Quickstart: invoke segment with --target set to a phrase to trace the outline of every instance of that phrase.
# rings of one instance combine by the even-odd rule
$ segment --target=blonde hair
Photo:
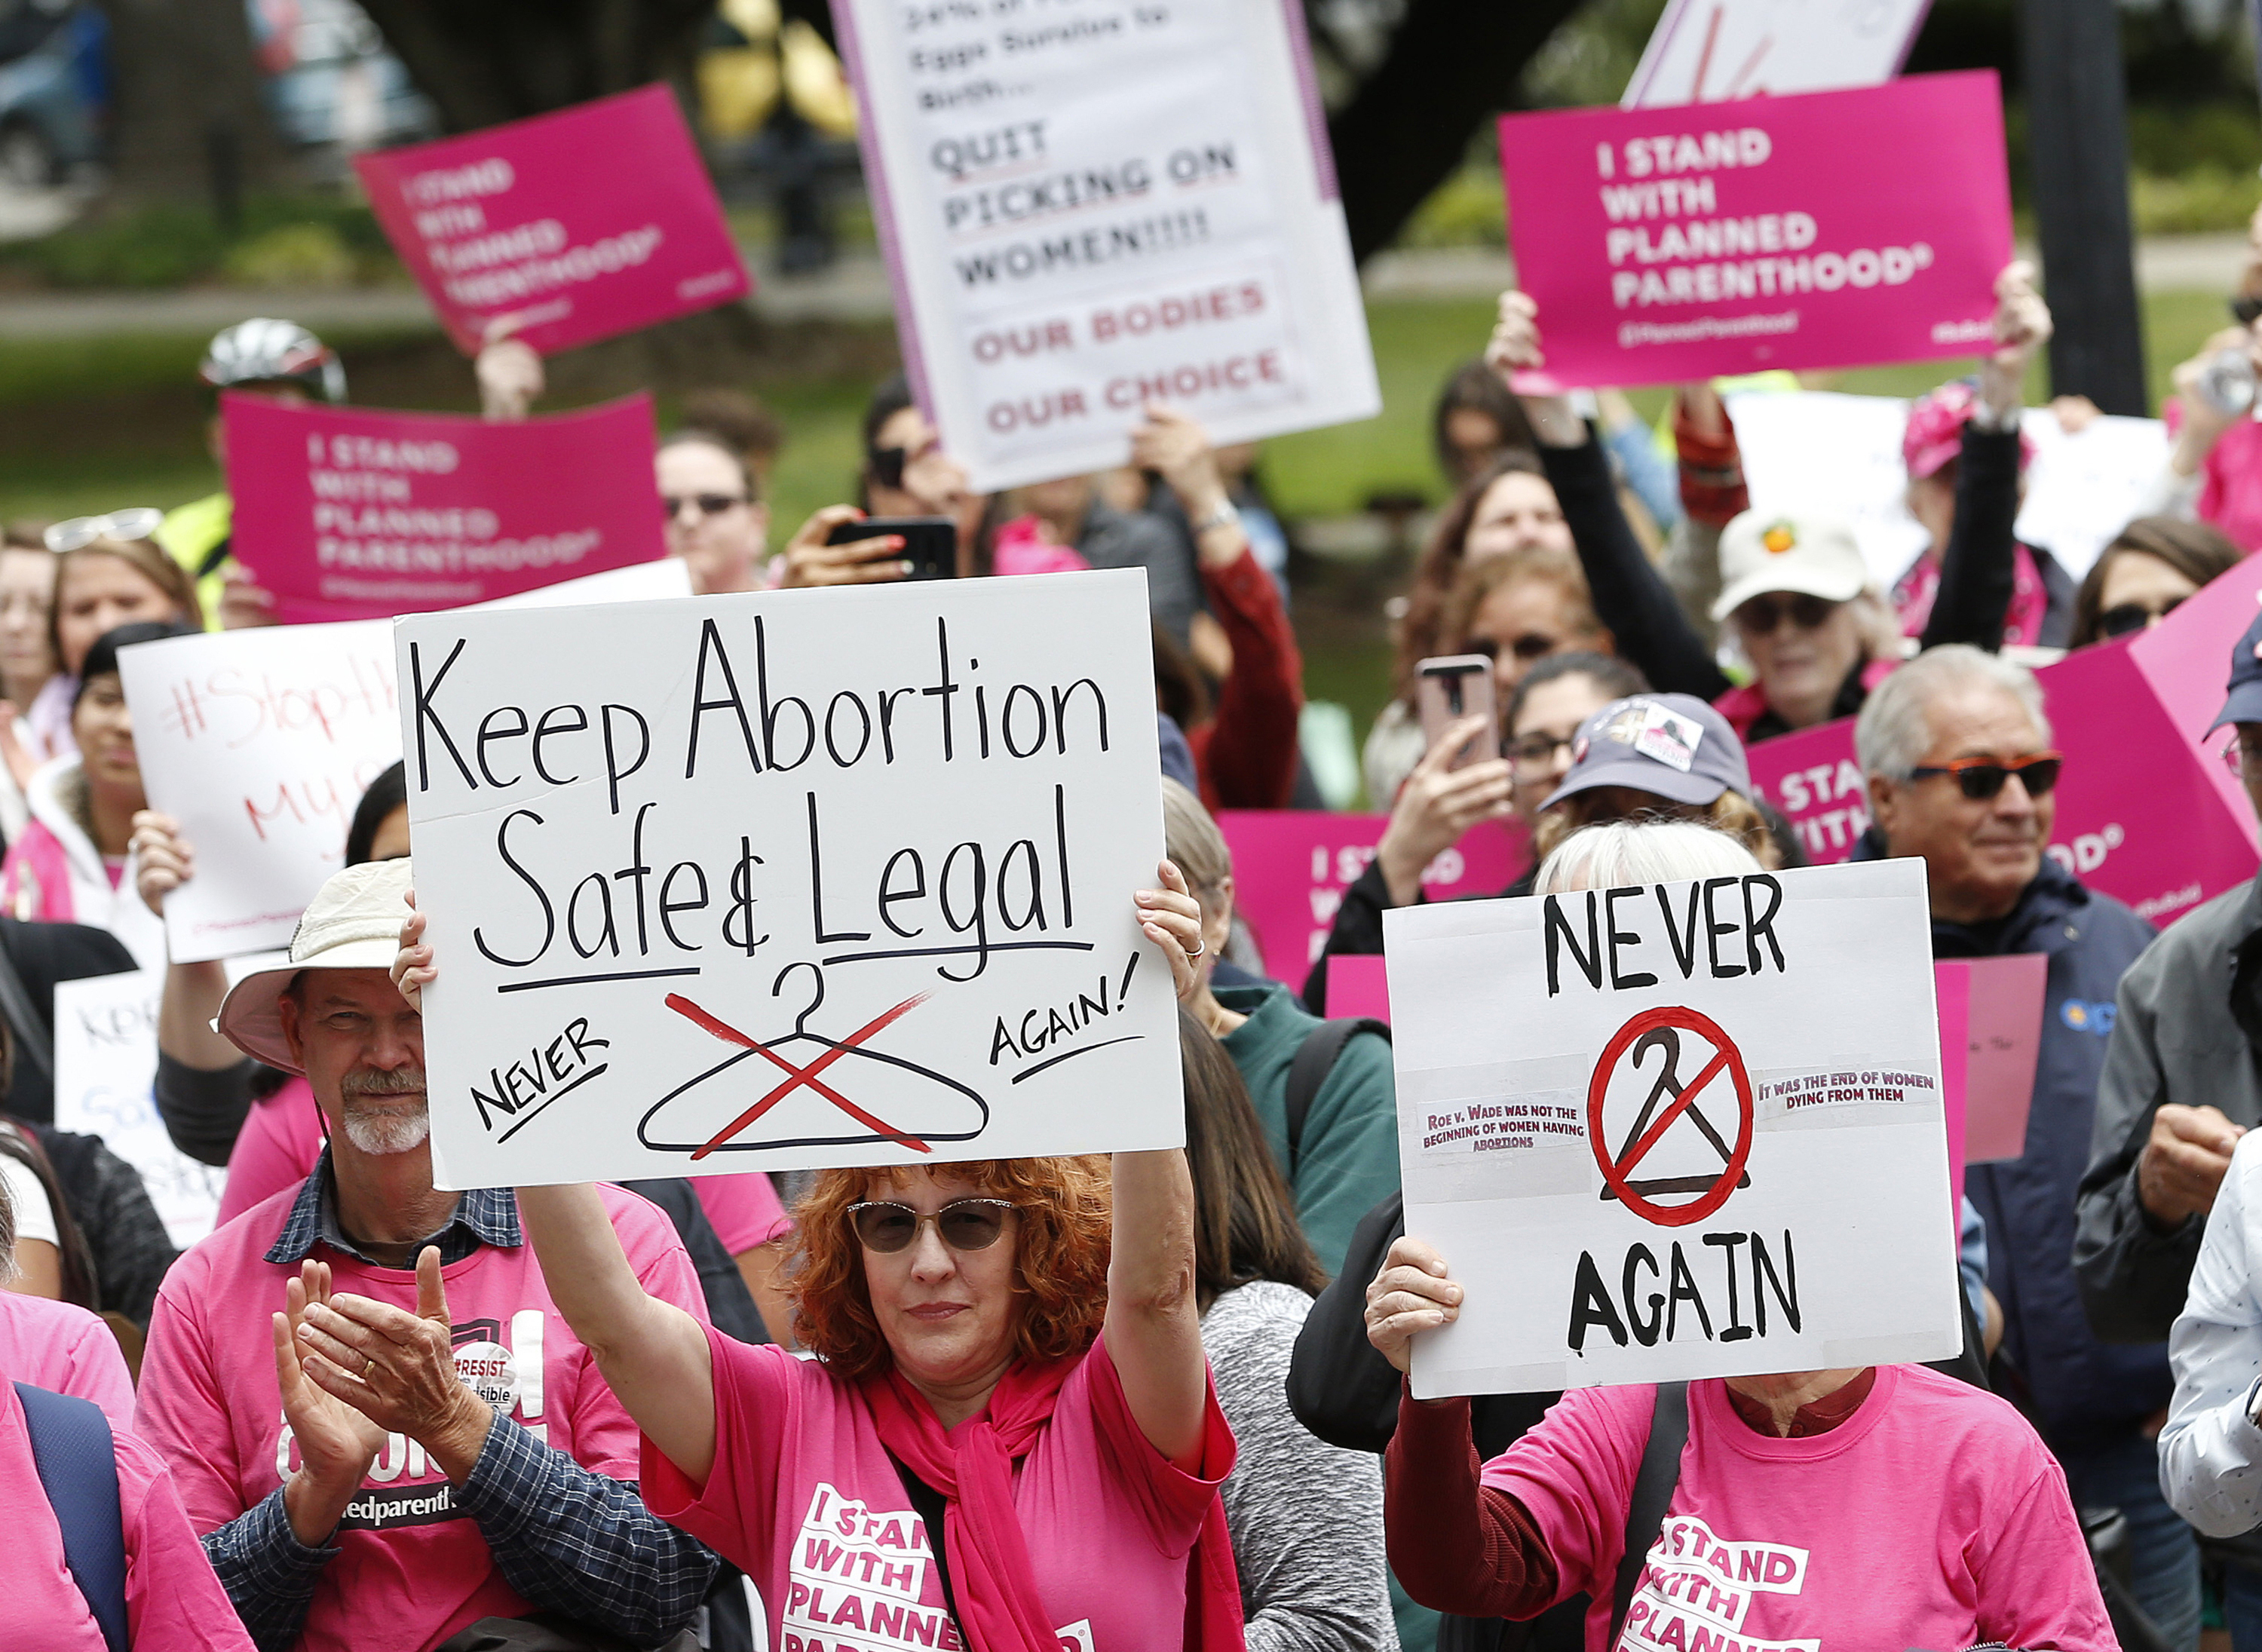
[[[1685,820],[1619,819],[1576,829],[1545,856],[1536,876],[1534,892],[1543,894],[1745,875],[1768,869],[1739,839],[1711,825]]]
[[[1230,849],[1216,823],[1195,795],[1178,782],[1165,776],[1162,782],[1166,855],[1185,876],[1192,891],[1219,891],[1232,879],[1233,869]]]
[[[1653,806],[1629,817],[1608,812],[1602,787],[1578,793],[1542,812],[1535,825],[1532,849],[1545,865],[1568,842],[1609,825],[1643,830],[1677,825],[1733,841],[1764,870],[1781,869],[1783,856],[1757,805],[1733,790],[1724,790],[1710,805],[1682,804],[1659,797]]]

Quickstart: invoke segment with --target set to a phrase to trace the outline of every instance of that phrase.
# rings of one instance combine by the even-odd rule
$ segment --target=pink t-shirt
[[[34,1386],[92,1401],[102,1409],[115,1431],[131,1429],[135,1402],[132,1380],[113,1333],[98,1317],[74,1304],[0,1289],[0,1370]]]
[[[643,1490],[652,1511],[704,1541],[750,1575],[767,1610],[770,1645],[780,1652],[859,1652],[868,1647],[959,1648],[921,1518],[914,1510],[859,1389],[773,1345],[748,1346],[711,1330],[717,1430],[716,1464],[703,1489],[695,1485],[647,1439],[643,1443]],[[1177,1469],[1139,1432],[1102,1342],[1063,1384],[1050,1423],[1015,1468],[1014,1497],[1041,1590],[1067,1652],[1178,1652],[1184,1646],[1188,1558],[1217,1487],[1233,1466],[1233,1437],[1211,1395],[1200,1475]]]
[[[2202,466],[2202,486],[2196,505],[2196,514],[2249,553],[2262,550],[2262,422],[2248,416],[2234,420],[2212,447]]]
[[[1778,1439],[1756,1433],[1733,1411],[1718,1379],[1689,1384],[1690,1432],[1667,1519],[1628,1611],[1620,1652],[1695,1652],[1701,1644],[1772,1652],[1795,1648],[1954,1649],[1996,1641],[2015,1648],[2111,1652],[2116,1648],[2062,1473],[2030,1426],[2004,1401],[1920,1366],[1880,1367],[1871,1395],[1838,1427],[1808,1438]],[[1484,1468],[1483,1479],[1522,1500],[1558,1563],[1560,1599],[1586,1590],[1596,1602],[1586,1620],[1588,1652],[1603,1652],[1629,1502],[1651,1422],[1654,1389],[1631,1386],[1571,1390],[1529,1435]]]
[[[301,1184],[318,1161],[324,1140],[321,1113],[306,1079],[295,1076],[279,1092],[252,1105],[232,1152],[216,1223],[221,1226],[275,1194]],[[768,1176],[759,1172],[690,1178],[704,1210],[727,1251],[734,1257],[792,1229]]]
[[[298,1268],[262,1259],[285,1225],[296,1189],[278,1194],[199,1243],[176,1262],[160,1290],[152,1318],[136,1413],[137,1430],[169,1463],[195,1530],[207,1533],[255,1507],[299,1467],[294,1445],[282,1422],[269,1315],[285,1302],[285,1282]],[[298,1643],[306,1652],[341,1652],[366,1646],[374,1624],[389,1648],[430,1648],[484,1615],[522,1616],[531,1609],[504,1580],[471,1516],[452,1510],[447,1480],[418,1444],[396,1434],[387,1441],[332,1541],[343,1551],[327,1563]],[[532,1247],[484,1247],[443,1271],[458,1365],[478,1364],[482,1393],[510,1396],[508,1415],[592,1471],[629,1482],[637,1477],[637,1430],[550,1299]],[[631,1265],[647,1292],[706,1319],[696,1276],[666,1217],[646,1201],[609,1186],[600,1191]],[[331,1263],[335,1288],[415,1309],[414,1273],[368,1266],[318,1244],[314,1254]]]
[[[112,1440],[127,1566],[126,1585],[128,1630],[134,1652],[250,1652],[252,1644],[204,1554],[162,1460],[155,1450],[113,1424]],[[8,1540],[0,1576],[7,1604],[0,1611],[0,1636],[11,1652],[104,1652],[104,1639],[66,1563],[61,1535],[38,1474],[16,1380],[47,1387],[0,1357],[0,1507],[8,1511]]]

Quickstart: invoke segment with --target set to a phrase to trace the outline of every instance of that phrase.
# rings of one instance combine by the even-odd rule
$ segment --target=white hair
[[[1583,890],[1679,882],[1761,872],[1763,869],[1741,842],[1729,834],[1696,822],[1616,820],[1587,826],[1568,837],[1546,858],[1537,876],[1533,892],[1545,895]]]
[[[2018,700],[2046,747],[2053,739],[2039,684],[2028,669],[1967,644],[1952,644],[1929,648],[1894,671],[1868,696],[1855,726],[1855,748],[1863,773],[1905,783],[1932,743],[1927,711],[1934,699],[1958,686],[1981,684],[1992,687]]]

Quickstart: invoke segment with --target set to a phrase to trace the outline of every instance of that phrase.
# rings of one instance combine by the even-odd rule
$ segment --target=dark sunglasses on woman
[[[1965,797],[1975,800],[1992,800],[2000,794],[2008,777],[2016,775],[2029,797],[2040,797],[2053,790],[2063,768],[2063,754],[2051,750],[2002,761],[1981,758],[1958,759],[1941,766],[1920,766],[1910,770],[1912,780],[1942,775],[1953,776]]]
[[[2143,629],[2158,619],[2163,618],[2179,606],[2184,599],[2176,597],[2156,608],[2136,602],[2120,604],[2100,614],[2097,624],[2100,635],[2109,638],[2119,638]]]
[[[1528,662],[1537,660],[1556,651],[1560,645],[1560,639],[1533,632],[1515,638],[1506,646],[1516,659]],[[1472,638],[1466,642],[1466,652],[1497,660],[1502,645],[1495,639],[1486,638]]]
[[[1786,617],[1797,629],[1812,631],[1825,624],[1839,604],[1809,593],[1782,595],[1761,595],[1752,598],[1738,607],[1734,614],[1740,627],[1755,635],[1772,635]]]
[[[954,1252],[985,1250],[996,1243],[1002,1233],[1005,1215],[1015,1208],[1011,1201],[990,1198],[969,1198],[951,1201],[930,1216],[897,1201],[864,1201],[849,1206],[846,1215],[858,1238],[867,1250],[883,1254],[901,1252],[913,1244],[923,1224],[932,1220],[942,1242]]]

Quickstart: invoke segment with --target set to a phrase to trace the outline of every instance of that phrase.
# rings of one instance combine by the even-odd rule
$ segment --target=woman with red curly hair
[[[815,1360],[717,1333],[643,1290],[591,1186],[520,1188],[519,1212],[556,1303],[643,1434],[641,1485],[647,1506],[738,1564],[761,1591],[772,1647],[965,1646],[976,1651],[1236,1652],[1243,1645],[1239,1594],[1218,1488],[1234,1464],[1235,1444],[1209,1383],[1198,1313],[1192,1186],[1181,1150],[824,1172],[798,1213],[796,1333]],[[1136,896],[1137,917],[1185,989],[1199,948],[1199,911],[1176,868],[1163,862],[1161,887]],[[393,975],[413,1003],[434,972],[421,913],[407,924]]]

